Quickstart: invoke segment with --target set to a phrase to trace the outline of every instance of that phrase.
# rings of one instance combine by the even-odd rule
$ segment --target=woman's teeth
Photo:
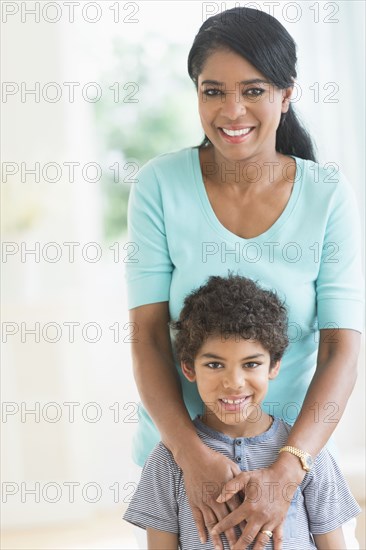
[[[231,130],[223,128],[222,127],[222,131],[226,134],[233,137],[234,136],[239,136],[248,134],[251,130],[253,128],[248,128],[237,130]]]

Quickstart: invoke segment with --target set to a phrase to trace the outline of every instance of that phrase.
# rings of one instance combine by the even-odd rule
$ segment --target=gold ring
[[[270,538],[272,538],[273,534],[272,531],[266,530],[261,530],[260,532],[266,535]]]

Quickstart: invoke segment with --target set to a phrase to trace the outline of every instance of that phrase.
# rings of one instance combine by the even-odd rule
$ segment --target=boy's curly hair
[[[170,323],[170,327],[176,331],[175,344],[175,350],[179,360],[185,362],[193,368],[195,358],[200,348],[209,336],[216,335],[226,338],[235,336],[258,341],[269,352],[272,365],[281,358],[289,343],[287,332],[288,325],[287,310],[275,292],[263,289],[256,283],[250,279],[229,272],[228,277],[213,276],[209,277],[206,283],[186,296],[178,321]]]

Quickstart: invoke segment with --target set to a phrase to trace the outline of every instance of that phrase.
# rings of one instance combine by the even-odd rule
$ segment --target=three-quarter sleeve
[[[128,307],[130,309],[146,304],[169,301],[170,284],[173,267],[168,248],[165,228],[163,207],[159,183],[150,161],[138,172],[138,181],[132,185],[129,198],[128,211],[128,241],[135,248],[136,254],[131,255],[131,260],[126,262],[126,272]]]
[[[325,328],[337,328],[352,329],[362,332],[364,323],[363,280],[361,264],[361,236],[359,214],[357,205],[352,187],[342,175],[341,175],[330,205],[330,212],[321,253],[319,274],[316,283],[318,324],[320,329]]]

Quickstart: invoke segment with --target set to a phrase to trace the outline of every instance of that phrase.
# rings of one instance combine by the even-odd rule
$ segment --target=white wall
[[[3,479],[14,492],[3,507],[4,527],[31,525],[87,517],[96,510],[123,504],[131,490],[128,483],[136,478],[136,470],[129,457],[137,392],[132,377],[125,323],[127,319],[123,262],[114,262],[112,250],[103,249],[101,261],[94,263],[85,260],[79,251],[87,242],[101,243],[102,199],[99,184],[83,181],[78,170],[75,182],[68,181],[67,171],[63,170],[62,177],[58,183],[35,183],[30,175],[23,184],[17,175],[3,184],[3,198],[8,202],[4,218],[3,241],[31,247],[38,241],[42,252],[46,243],[55,242],[62,248],[62,259],[52,264],[41,257],[38,264],[31,255],[22,263],[20,253],[10,256],[3,266],[3,321],[15,323],[19,329],[3,347],[3,399],[8,410],[39,402],[41,407],[50,402],[57,402],[62,414],[60,421],[53,423],[44,414],[37,423],[30,414],[23,423],[19,412],[8,416],[3,425]],[[315,25],[309,2],[298,2],[303,14],[297,23],[282,20],[297,42],[299,49],[299,80],[304,96],[298,105],[308,126],[318,142],[321,162],[336,161],[349,178],[362,206],[364,176],[362,160],[365,146],[362,103],[364,80],[362,45],[364,33],[364,2],[330,2],[338,8],[337,23],[324,23],[321,18],[331,13],[323,1],[319,3],[321,20]],[[24,23],[20,20],[21,12],[11,15],[3,26],[3,81],[17,83],[58,82],[66,94],[65,82],[98,82],[101,68],[111,62],[111,39],[120,32],[134,41],[142,40],[147,29],[154,29],[168,39],[181,41],[187,51],[202,21],[204,10],[217,10],[222,3],[180,2],[136,2],[138,23],[113,22],[112,2],[98,3],[103,14],[96,24],[85,21],[75,8],[75,23],[68,22],[64,2],[58,2],[62,15],[59,23],[34,22],[28,14]],[[23,103],[16,94],[3,103],[3,134],[7,138],[2,150],[3,161],[28,164],[73,161],[83,164],[99,160],[93,107],[76,93],[77,100],[71,104],[64,97],[57,103],[35,102],[30,95]],[[340,444],[342,465],[349,474],[356,472],[359,480],[364,449],[364,373],[363,369],[336,438]],[[62,331],[60,341],[52,344],[42,336],[38,344],[30,334],[21,342],[21,322],[30,327],[39,322],[42,329],[47,323],[58,323]],[[336,82],[338,103],[314,103],[311,88],[318,81],[322,96],[327,83]],[[98,343],[88,343],[82,337],[80,328],[90,322],[98,323],[102,334]],[[89,402],[97,402],[103,415],[99,423],[88,422],[79,411]],[[33,496],[23,494],[37,482],[43,490],[48,482],[58,483],[35,504]],[[80,491],[90,481],[102,491],[101,500],[92,504],[93,490],[84,499]],[[69,263],[66,242],[79,242],[75,263]],[[282,2],[273,12],[280,20],[283,13],[293,20],[295,13]],[[66,322],[79,322],[74,342],[69,341]],[[75,410],[75,423],[68,420],[67,402],[81,403]],[[200,138],[194,103],[186,108]],[[71,504],[66,483],[81,483],[75,490],[75,502]],[[121,329],[120,342],[114,343],[111,326],[118,322]],[[132,12],[121,2],[121,18]],[[57,486],[62,495],[57,503],[49,502],[56,494]],[[119,407],[117,423],[111,408],[115,402]],[[236,2],[227,2],[226,7],[233,7]],[[115,488],[120,487],[116,503]],[[50,417],[57,409],[48,409]],[[51,329],[48,340],[55,334]]]

